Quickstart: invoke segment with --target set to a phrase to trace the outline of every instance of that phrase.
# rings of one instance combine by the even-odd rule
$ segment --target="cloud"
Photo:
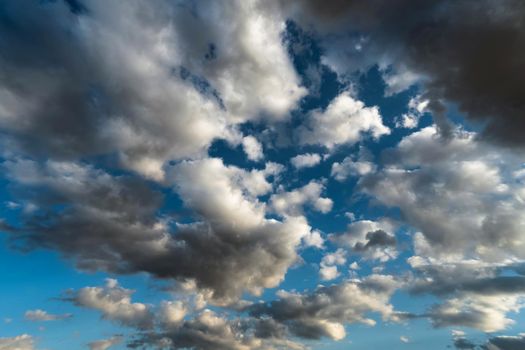
[[[423,85],[426,97],[431,100],[429,107],[444,134],[450,133],[450,124],[444,119],[445,103],[455,103],[468,119],[483,126],[482,137],[507,145],[522,146],[525,141],[522,114],[525,107],[520,96],[524,96],[522,63],[525,55],[521,49],[525,42],[525,32],[523,28],[525,5],[517,0],[464,2],[450,1],[427,1],[416,4],[407,0],[394,1],[382,0],[372,1],[362,4],[358,1],[323,1],[314,0],[293,4],[282,2],[295,20],[305,27],[314,28],[320,38],[325,50],[325,62],[342,75],[347,76],[357,71],[364,71],[376,64],[384,71],[388,93],[395,93],[417,82]]]
[[[429,100],[424,99],[421,95],[410,98],[408,105],[408,111],[396,119],[396,127],[412,129],[417,127],[422,116],[427,112],[427,108],[429,104]]]
[[[463,295],[446,300],[442,303],[435,306],[427,313],[435,327],[462,326],[481,330],[485,332],[493,332],[502,330],[513,324],[513,320],[506,317],[506,314],[510,312],[518,312],[523,306],[523,298],[519,296],[497,295],[463,294]]]
[[[120,344],[123,340],[123,337],[118,335],[110,338],[106,339],[99,340],[88,343],[88,346],[90,350],[106,350],[112,347],[112,346]]]
[[[49,314],[49,313],[45,311],[40,309],[35,309],[37,310],[29,310],[25,312],[25,319],[31,321],[50,321],[61,320],[65,319],[70,318],[74,315],[70,314]]]
[[[452,330],[453,342],[453,344],[456,349],[469,350],[474,350],[478,347],[476,345],[465,337],[465,333],[462,331]]]
[[[3,75],[0,98],[0,127],[14,143],[16,149],[30,155],[37,154],[59,160],[106,154],[118,154],[121,166],[158,181],[164,180],[164,166],[170,160],[203,155],[214,139],[220,138],[235,142],[239,137],[236,127],[244,122],[264,118],[283,120],[307,91],[299,85],[299,79],[289,58],[281,36],[285,28],[285,19],[268,4],[257,1],[241,1],[229,4],[181,2],[180,6],[163,0],[145,4],[137,1],[125,5],[96,0],[86,5],[87,11],[71,11],[63,1],[41,3],[34,6],[14,1],[2,4],[7,18],[0,25],[3,35],[0,47],[10,48],[0,61],[0,71]],[[49,39],[30,44],[32,38],[45,31]],[[116,20],[114,14],[123,16]]]
[[[0,338],[0,350],[31,350],[35,349],[34,346],[34,341],[33,337],[27,334],[23,334],[18,336],[12,337],[8,337]]]
[[[350,223],[347,228],[345,233],[331,235],[330,239],[339,245],[350,249],[355,253],[360,254],[367,259],[386,261],[397,258],[398,252],[396,247],[397,243],[395,236],[391,233],[394,229],[392,224],[385,220],[381,221],[361,220]]]
[[[386,320],[398,320],[393,307],[389,303],[389,298],[399,285],[392,276],[382,275],[371,275],[360,281],[349,281],[327,287],[321,286],[309,293],[301,294],[292,292],[280,291],[279,295],[280,299],[264,304],[257,304],[251,307],[250,314],[256,317],[267,316],[284,325],[295,335],[303,338],[318,339],[322,337],[328,337],[335,340],[340,340],[347,336],[343,324],[354,323],[362,323],[368,325],[374,325],[375,321],[365,316],[371,312],[377,312]]]
[[[321,162],[321,157],[319,154],[315,153],[307,153],[305,154],[298,155],[294,157],[290,159],[290,161],[295,168],[298,169],[306,168],[315,166]]]
[[[243,138],[242,143],[243,149],[247,156],[249,160],[256,161],[262,160],[264,157],[263,150],[262,146],[256,138],[252,136],[247,136]]]
[[[516,336],[502,335],[491,338],[485,347],[488,350],[517,350],[522,349],[525,345],[525,334],[520,334]]]
[[[522,158],[517,154],[476,142],[476,134],[460,131],[450,140],[440,141],[436,127],[427,127],[404,138],[394,150],[384,154],[390,159],[388,165],[381,172],[362,178],[360,185],[364,192],[374,196],[374,200],[387,206],[400,208],[404,220],[422,234],[415,236],[416,254],[429,256],[440,259],[479,258],[486,261],[501,261],[514,257],[521,260],[525,253],[525,243],[520,239],[523,226],[523,203],[521,196],[523,184],[509,176],[514,171],[521,168]]]
[[[270,197],[270,206],[275,212],[282,216],[295,216],[302,215],[304,206],[309,205],[312,209],[325,214],[329,212],[332,208],[333,202],[330,198],[321,197],[321,192],[324,191],[324,185],[320,182],[312,180],[307,185],[289,192],[277,192]]]
[[[153,327],[154,317],[150,306],[140,303],[131,303],[131,297],[134,291],[120,287],[115,279],[107,279],[105,287],[85,287],[73,293],[67,298],[78,306],[95,309],[101,312],[104,319],[115,321],[127,326],[134,327],[141,329],[148,329]]]
[[[275,287],[283,280],[286,270],[299,259],[296,250],[300,247],[303,238],[311,237],[311,228],[303,216],[288,217],[281,221],[266,218],[266,205],[255,197],[273,189],[265,178],[279,173],[279,165],[270,163],[262,170],[246,171],[233,166],[227,166],[219,159],[205,159],[196,161],[184,161],[172,167],[174,187],[191,213],[193,221],[181,225],[156,214],[163,197],[136,177],[114,176],[84,164],[48,161],[42,164],[27,160],[13,160],[4,164],[10,177],[20,185],[40,191],[31,199],[40,209],[21,217],[21,225],[12,234],[12,239],[22,239],[29,248],[41,246],[55,249],[75,261],[80,268],[91,270],[102,270],[118,273],[147,272],[156,277],[180,282],[195,281],[196,288],[209,291],[208,295],[218,303],[232,303],[245,291],[258,295],[264,288]],[[321,200],[316,208],[327,209],[326,200]],[[65,209],[57,212],[52,206],[59,202]],[[45,222],[38,219],[44,212],[47,218]]]
[[[340,249],[332,253],[326,254],[322,259],[320,263],[319,275],[322,280],[331,280],[337,278],[339,274],[337,266],[342,265],[346,263],[346,255],[344,250]]]
[[[320,145],[330,149],[345,144],[351,145],[357,143],[369,134],[375,139],[390,133],[390,129],[383,124],[378,107],[366,107],[363,102],[357,100],[352,97],[349,92],[343,92],[332,100],[325,110],[315,110],[309,113],[306,119],[305,124],[297,129],[299,143],[311,145]]]

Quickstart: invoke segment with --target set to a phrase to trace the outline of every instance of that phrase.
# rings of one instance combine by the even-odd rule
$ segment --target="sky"
[[[0,350],[145,349],[244,350],[443,349],[500,350],[525,349],[525,2],[518,0],[375,0],[365,1],[343,0],[3,0],[0,9]]]

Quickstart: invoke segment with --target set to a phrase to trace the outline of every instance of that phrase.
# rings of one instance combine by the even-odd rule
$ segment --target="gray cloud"
[[[523,84],[525,54],[522,49],[525,44],[525,5],[520,0],[444,1],[432,1],[416,2],[404,0],[375,0],[364,3],[357,1],[321,1],[313,0],[297,3],[283,2],[297,20],[305,26],[313,26],[324,40],[327,62],[342,74],[351,73],[355,70],[365,70],[373,64],[379,64],[385,71],[385,79],[391,92],[399,91],[418,81],[423,82],[427,97],[431,99],[429,107],[434,113],[434,117],[442,132],[450,136],[451,126],[444,118],[445,104],[450,102],[456,103],[469,119],[484,126],[483,137],[507,145],[522,146],[525,141],[523,115],[525,106],[521,96],[525,95]],[[344,35],[351,31],[358,32],[356,36]],[[394,73],[387,70],[388,65],[393,65]]]
[[[521,334],[517,336],[498,336],[491,338],[487,344],[483,349],[490,350],[519,350],[525,348],[525,335]]]
[[[362,323],[374,326],[375,321],[365,316],[371,312],[377,312],[386,320],[398,320],[397,314],[389,303],[389,298],[400,285],[392,276],[380,275],[371,275],[362,281],[354,282],[346,282],[336,285],[318,287],[314,292],[302,294],[280,291],[280,299],[266,304],[256,304],[250,308],[250,314],[256,317],[267,316],[282,324],[286,325],[290,332],[299,337],[315,339],[327,337],[337,340],[344,338],[346,334],[343,324],[352,323]]]
[[[3,164],[9,177],[25,189],[26,193],[38,209],[20,215],[21,223],[11,234],[12,240],[21,240],[27,247],[43,247],[55,249],[75,261],[80,268],[91,270],[102,270],[118,273],[148,272],[156,277],[194,283],[197,289],[202,290],[217,303],[232,303],[245,291],[259,295],[264,288],[277,286],[282,280],[288,268],[298,260],[297,250],[302,240],[310,234],[310,227],[303,216],[295,216],[279,221],[266,218],[265,205],[254,196],[266,193],[273,188],[265,179],[279,169],[270,163],[264,170],[249,172],[233,166],[225,166],[220,159],[205,159],[198,161],[189,161],[178,164],[173,171],[175,187],[194,217],[194,223],[179,224],[156,213],[162,202],[162,195],[148,187],[142,180],[127,176],[114,176],[84,164],[49,161],[41,164],[28,160],[12,160]],[[58,205],[64,209],[53,210]]]
[[[86,11],[71,10],[63,1],[35,3],[24,0],[3,2],[2,7],[0,49],[5,53],[0,60],[1,88],[0,129],[19,151],[59,159],[67,159],[104,154],[117,154],[122,166],[159,181],[164,177],[164,164],[171,159],[179,159],[203,154],[214,139],[220,137],[238,145],[242,137],[235,126],[250,120],[284,119],[307,91],[301,87],[281,38],[285,20],[271,6],[254,1],[249,3],[181,2],[179,6],[163,0],[145,3],[138,1],[123,4],[94,0],[85,3]],[[211,46],[215,54],[208,58]],[[250,36],[256,30],[257,40]],[[46,32],[45,39],[39,34]]]

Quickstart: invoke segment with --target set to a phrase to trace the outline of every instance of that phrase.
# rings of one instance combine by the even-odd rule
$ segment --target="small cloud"
[[[51,321],[67,319],[72,317],[72,314],[49,314],[49,313],[45,311],[40,309],[35,309],[37,310],[30,310],[26,311],[25,315],[25,319],[29,321]]]
[[[404,343],[409,343],[409,341],[410,341],[408,337],[404,336],[400,336],[400,341]]]

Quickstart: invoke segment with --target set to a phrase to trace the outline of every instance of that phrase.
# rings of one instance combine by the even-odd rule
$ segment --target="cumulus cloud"
[[[51,321],[67,319],[72,317],[72,314],[51,314],[45,311],[40,309],[35,309],[37,310],[29,310],[25,312],[25,319],[31,321]]]
[[[8,337],[0,338],[0,350],[31,350],[35,349],[34,345],[34,341],[33,337],[27,334],[23,334],[18,336],[12,337]]]
[[[332,209],[333,201],[329,198],[320,196],[323,190],[324,192],[324,185],[320,182],[313,180],[306,185],[300,188],[287,192],[279,192],[270,196],[270,205],[274,211],[283,216],[295,216],[302,215],[305,204],[309,206],[314,210],[324,213],[328,213]]]
[[[491,338],[485,346],[487,350],[517,350],[522,349],[525,345],[525,334],[520,334],[516,336],[504,335],[498,336]]]
[[[396,258],[398,254],[396,246],[397,242],[396,238],[393,234],[394,227],[390,222],[386,221],[359,220],[351,223],[347,226],[346,232],[339,234],[335,234],[330,237],[332,241],[344,247],[351,249],[354,253],[361,254],[364,258],[383,261],[387,261]]]
[[[493,332],[502,330],[513,324],[513,320],[506,317],[506,314],[510,312],[518,312],[523,306],[523,298],[519,296],[497,295],[464,294],[460,296],[448,299],[444,302],[433,307],[428,314],[434,326],[438,327],[457,326],[461,326],[473,328],[481,330],[485,332]]]
[[[247,156],[249,160],[256,161],[262,160],[264,157],[263,150],[262,146],[256,138],[252,136],[247,136],[242,139],[242,143],[243,149]]]
[[[476,141],[474,133],[461,132],[451,140],[440,141],[435,127],[428,127],[412,134],[403,139],[394,151],[390,152],[390,164],[382,172],[365,177],[360,184],[365,192],[374,196],[376,200],[385,205],[400,208],[406,222],[422,233],[415,242],[417,250],[434,257],[449,258],[460,256],[467,258],[481,258],[490,261],[506,260],[510,257],[523,258],[525,251],[521,234],[524,222],[521,194],[522,183],[509,177],[508,174],[521,167],[522,159],[516,154],[487,146]]]
[[[290,160],[291,164],[297,169],[301,169],[304,168],[313,167],[320,163],[321,161],[321,157],[319,154],[315,153],[308,153],[304,154],[301,154],[294,157]]]
[[[249,312],[253,315],[258,317],[266,315],[283,324],[295,335],[301,337],[315,339],[326,337],[336,340],[342,340],[346,335],[344,324],[351,323],[362,323],[371,326],[375,324],[374,320],[365,316],[372,311],[378,313],[386,320],[396,321],[398,319],[393,307],[389,302],[390,297],[400,285],[392,276],[384,275],[371,275],[360,281],[347,281],[337,285],[327,286],[321,286],[312,292],[303,294],[284,291],[279,292],[280,299],[266,304],[254,305]]]
[[[40,210],[21,218],[24,225],[11,233],[14,240],[22,234],[29,246],[43,246],[57,249],[85,269],[124,273],[143,271],[158,277],[180,281],[195,281],[197,289],[209,290],[216,302],[232,302],[245,291],[257,294],[265,288],[278,286],[290,266],[298,260],[297,250],[304,238],[311,237],[311,229],[303,215],[288,217],[281,221],[266,218],[266,205],[256,197],[273,189],[265,178],[281,171],[278,165],[270,163],[262,170],[246,171],[233,166],[227,166],[219,159],[204,159],[196,161],[184,161],[174,166],[172,178],[175,189],[195,218],[191,223],[169,225],[166,218],[158,216],[156,212],[162,200],[161,195],[133,177],[115,176],[83,164],[50,161],[42,164],[27,160],[13,160],[4,164],[10,176],[21,185],[45,190],[49,198],[41,194],[31,199],[39,204]],[[316,208],[323,210],[329,208],[328,200],[316,198]],[[65,211],[55,212],[50,203],[64,204]],[[48,216],[46,222],[37,220],[43,212]]]
[[[331,176],[335,178],[338,181],[343,181],[349,177],[353,176],[357,177],[366,175],[375,172],[376,168],[376,165],[373,161],[372,155],[370,153],[366,148],[361,147],[357,156],[345,157],[342,162],[333,162],[331,170]]]
[[[127,326],[143,329],[147,329],[153,327],[154,316],[151,310],[151,307],[145,304],[131,302],[131,297],[134,292],[133,290],[126,289],[119,286],[117,281],[113,279],[107,279],[105,287],[85,287],[75,292],[67,298],[79,306],[99,310],[102,314],[103,318],[110,320],[115,321]]]
[[[415,83],[423,84],[426,97],[431,100],[429,107],[444,134],[450,133],[450,125],[444,118],[444,101],[454,102],[470,120],[484,126],[482,136],[507,145],[523,146],[523,115],[524,105],[522,100],[524,72],[522,68],[525,33],[523,26],[525,5],[518,0],[506,0],[502,1],[484,0],[475,2],[463,1],[427,1],[415,4],[407,0],[394,1],[384,0],[370,1],[364,4],[358,1],[324,1],[312,0],[296,3],[282,2],[293,18],[304,26],[315,30],[322,39],[325,50],[325,61],[342,75],[349,75],[357,71],[365,71],[376,63],[384,72],[388,93],[395,93]],[[342,35],[353,32],[357,35]]]
[[[123,340],[122,336],[117,335],[109,338],[95,341],[88,343],[88,346],[90,350],[106,350],[112,347],[112,346],[120,344]]]
[[[0,46],[9,49],[0,62],[0,70],[4,76],[1,95],[0,126],[25,152],[43,154],[54,159],[73,158],[117,152],[122,166],[159,181],[164,178],[164,166],[167,161],[203,154],[214,139],[238,140],[236,125],[262,117],[284,119],[306,92],[300,85],[281,38],[286,20],[269,4],[257,1],[218,4],[212,1],[196,4],[182,2],[180,6],[163,0],[152,3],[108,4],[104,1],[89,1],[84,12],[74,14],[63,1],[36,4],[12,1],[3,4],[6,20],[0,24],[3,36]],[[46,31],[48,39],[29,44],[33,38]]]
[[[346,255],[344,250],[340,249],[332,253],[326,254],[322,259],[320,263],[319,275],[322,280],[331,280],[337,278],[339,274],[337,266],[342,265],[346,263]]]
[[[426,111],[429,104],[429,100],[424,99],[421,95],[410,98],[408,105],[408,111],[396,119],[396,127],[400,127],[410,129],[416,128],[418,125],[421,118]]]
[[[378,107],[366,107],[364,103],[352,97],[349,92],[343,92],[332,100],[325,110],[314,110],[307,117],[304,125],[297,129],[299,142],[302,144],[321,145],[329,149],[345,144],[351,145],[359,142],[369,134],[376,139],[382,136],[390,133],[390,129],[383,124]]]

